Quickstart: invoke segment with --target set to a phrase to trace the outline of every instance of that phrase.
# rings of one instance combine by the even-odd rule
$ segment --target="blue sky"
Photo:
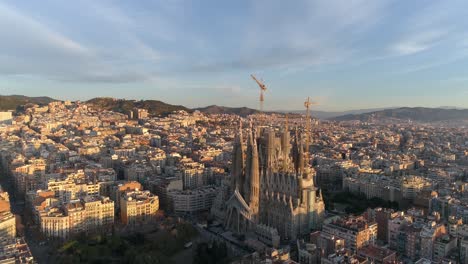
[[[400,106],[449,106],[468,107],[468,4],[467,0],[433,1],[395,1],[379,0],[371,1],[337,0],[309,1],[257,0],[221,1],[217,0],[191,1],[168,0],[160,1],[107,1],[103,0],[47,1],[0,0],[0,94],[45,95],[61,99],[83,100],[98,96],[138,99],[156,99],[192,107],[214,104],[233,106],[258,107],[258,88],[248,75],[253,73],[264,79],[269,89],[265,97],[265,109],[301,109],[307,96],[318,102],[321,110],[340,110]]]

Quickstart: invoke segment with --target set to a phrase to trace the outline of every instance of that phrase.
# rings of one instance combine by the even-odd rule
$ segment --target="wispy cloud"
[[[351,43],[362,36],[361,34],[371,28],[383,17],[382,12],[387,3],[386,1],[373,2],[363,1],[322,1],[306,2],[302,5],[295,5],[296,9],[284,12],[284,5],[280,2],[272,8],[266,8],[269,4],[258,0],[254,9],[254,20],[248,35],[246,57],[257,57],[251,56],[266,50],[265,56],[259,57],[257,63],[263,61],[267,64],[276,62],[272,57],[284,62],[286,66],[299,65],[307,66],[334,63],[347,58],[354,48]],[[267,30],[271,24],[278,24],[274,22],[283,16],[278,27],[275,31]],[[344,41],[347,37],[349,41]],[[272,65],[277,66],[277,63]]]
[[[46,24],[10,6],[0,3],[0,35],[2,40],[0,44],[0,57],[5,58],[0,63],[0,74],[34,76],[58,81],[75,82],[103,82],[118,83],[147,81],[154,73],[155,69],[147,66],[156,63],[162,58],[161,54],[127,29],[133,24],[133,20],[115,7],[95,4],[86,7],[100,15],[100,18],[105,20],[110,24],[116,24],[120,30],[120,42],[125,46],[120,49],[114,46],[100,47],[102,43],[97,46],[90,46],[91,42],[86,45],[64,34],[53,29]]]
[[[32,18],[22,14],[16,10],[0,3],[0,22],[2,26],[0,30],[0,34],[4,37],[0,43],[4,53],[9,52],[15,52],[15,49],[5,50],[14,46],[25,49],[37,45],[41,45],[41,48],[48,47],[65,53],[84,56],[90,55],[90,51],[85,47],[70,38],[63,35],[48,28]],[[24,39],[28,40],[35,39],[36,43],[23,42]]]
[[[397,55],[410,55],[421,52],[427,51],[434,48],[439,44],[445,42],[453,42],[451,44],[455,44],[460,34],[464,33],[466,27],[453,22],[455,20],[462,19],[468,15],[465,1],[453,0],[455,1],[435,1],[421,7],[409,17],[402,19],[400,29],[397,28],[399,33],[395,34],[396,38],[394,42],[390,46],[390,50]]]
[[[289,72],[291,68],[302,69],[328,64],[338,63],[349,58],[356,48],[354,42],[360,40],[366,32],[370,30],[385,17],[385,8],[389,1],[321,1],[311,1],[297,2],[293,5],[286,5],[281,1],[252,1],[250,8],[249,15],[244,22],[245,29],[239,39],[239,47],[223,58],[205,59],[188,66],[189,70],[201,72],[239,70],[281,69]]]
[[[408,37],[393,45],[392,49],[396,54],[401,55],[410,55],[415,53],[422,52],[431,48],[437,44],[443,37],[445,33],[441,31],[431,30],[429,31],[420,33]]]

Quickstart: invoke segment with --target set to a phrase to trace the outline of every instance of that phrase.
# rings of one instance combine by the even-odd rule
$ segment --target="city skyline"
[[[358,0],[246,0],[232,1],[148,0],[134,1],[112,0],[42,1],[0,0],[0,263],[165,263],[172,264],[247,263],[326,264],[332,263],[433,264],[468,263],[468,32],[468,1],[459,0],[446,1]]]
[[[197,5],[188,1],[137,2],[80,1],[66,4],[54,1],[29,2],[27,1],[0,1],[0,35],[2,39],[0,46],[0,94],[21,94],[31,96],[48,96],[59,99],[83,100],[103,96],[132,99],[151,99],[193,107],[212,105],[258,107],[258,88],[248,75],[253,73],[264,79],[268,87],[265,102],[265,110],[300,110],[305,97],[310,96],[321,105],[313,108],[329,111],[406,106],[438,107],[443,106],[466,107],[468,96],[468,82],[464,70],[468,65],[468,38],[467,25],[468,5],[462,1],[422,1],[415,3],[388,1],[368,2],[364,1],[340,2],[330,1],[296,2],[292,5],[284,6],[278,1],[237,1],[233,3],[210,1]]]

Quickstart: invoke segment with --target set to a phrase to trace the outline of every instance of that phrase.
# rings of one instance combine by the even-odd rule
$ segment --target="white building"
[[[168,195],[170,200],[173,204],[173,211],[178,212],[191,213],[210,209],[217,194],[218,190],[217,188],[209,186],[191,190],[183,190],[185,191],[177,190],[169,191]]]

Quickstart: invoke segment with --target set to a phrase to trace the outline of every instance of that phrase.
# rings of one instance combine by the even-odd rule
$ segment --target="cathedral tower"
[[[242,126],[242,122],[243,121],[239,120],[239,132],[236,137],[233,148],[232,164],[231,171],[231,188],[233,192],[236,188],[242,193],[244,182],[244,150],[245,148],[243,143]]]
[[[259,205],[260,199],[260,173],[259,160],[258,149],[255,136],[255,132],[252,129],[249,135],[248,145],[247,150],[247,163],[245,173],[246,173],[245,188],[244,187],[245,197],[244,195],[246,201],[249,205],[251,210],[252,220],[256,224],[258,220]]]

